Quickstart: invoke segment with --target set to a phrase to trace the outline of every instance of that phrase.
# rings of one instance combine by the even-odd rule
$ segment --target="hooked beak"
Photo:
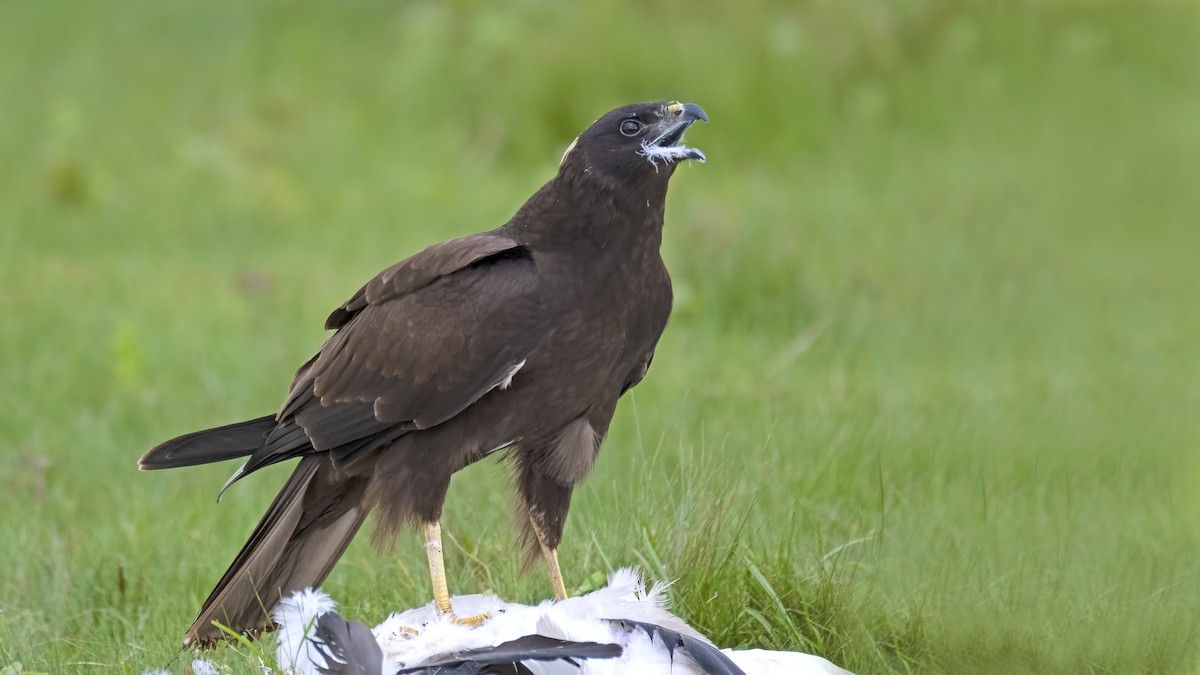
[[[653,139],[643,144],[643,152],[652,163],[658,157],[672,162],[677,159],[692,159],[704,162],[707,158],[701,150],[687,147],[681,144],[684,134],[690,126],[698,120],[708,123],[709,119],[705,111],[697,104],[673,102],[666,106],[663,118],[655,126]]]

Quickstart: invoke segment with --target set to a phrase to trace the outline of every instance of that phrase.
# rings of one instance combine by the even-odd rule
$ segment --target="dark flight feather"
[[[523,673],[532,672],[520,662],[527,661],[555,661],[562,660],[574,665],[579,660],[617,658],[623,653],[619,645],[588,642],[573,642],[535,634],[526,636],[491,647],[469,650],[430,659],[420,666],[397,670],[396,674],[445,675],[477,675],[481,673]]]
[[[367,513],[361,502],[362,480],[339,480],[328,458],[313,456],[301,461],[235,559],[209,596],[185,637],[184,645],[209,646],[226,636],[213,622],[250,635],[272,627],[270,612],[282,596],[300,589],[320,585],[359,529]]]
[[[708,675],[748,675],[723,652],[708,642],[694,638],[674,630],[655,624],[625,619],[609,620],[627,631],[640,630],[652,637],[657,637],[663,642],[673,659],[676,650],[687,655]]]
[[[325,659],[326,667],[321,669],[322,675],[382,675],[383,653],[371,629],[362,623],[346,620],[335,612],[330,611],[323,614],[317,619],[311,642],[316,650]]]

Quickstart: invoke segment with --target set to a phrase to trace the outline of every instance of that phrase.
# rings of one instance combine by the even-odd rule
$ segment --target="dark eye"
[[[621,133],[626,136],[636,136],[641,130],[643,125],[636,119],[631,118],[623,121],[620,126]]]

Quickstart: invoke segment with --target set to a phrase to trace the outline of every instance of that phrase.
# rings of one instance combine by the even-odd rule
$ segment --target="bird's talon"
[[[493,617],[490,612],[486,612],[480,614],[468,617],[458,617],[451,612],[450,616],[455,623],[473,628],[476,628],[481,626]]]

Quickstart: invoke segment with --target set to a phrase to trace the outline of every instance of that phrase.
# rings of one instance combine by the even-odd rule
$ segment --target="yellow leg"
[[[560,601],[568,598],[559,563],[556,549],[549,548],[545,543],[545,538],[535,519],[530,519],[548,569],[550,580],[556,600]]]
[[[489,619],[491,615],[487,613],[465,618],[459,618],[455,616],[452,610],[446,577],[444,560],[442,547],[440,522],[434,521],[425,524],[424,529],[425,544],[433,589],[435,603],[440,614],[451,616],[456,622],[471,626],[476,626],[480,625]]]
[[[424,528],[425,544],[432,583],[435,603],[442,614],[452,614],[449,593],[446,578],[444,560],[441,541],[441,534],[440,521],[426,523]]]

